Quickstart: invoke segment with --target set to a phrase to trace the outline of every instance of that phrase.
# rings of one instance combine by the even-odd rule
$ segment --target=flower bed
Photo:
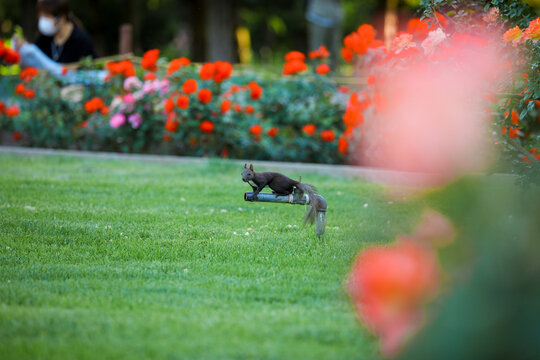
[[[344,162],[344,156],[338,152],[336,137],[342,130],[342,118],[346,101],[346,93],[327,74],[329,69],[324,60],[329,54],[315,55],[323,61],[313,71],[307,71],[304,55],[298,52],[288,54],[282,77],[263,77],[253,71],[233,69],[231,64],[222,61],[197,65],[182,57],[168,62],[159,58],[159,50],[149,50],[139,64],[126,60],[106,63],[109,74],[105,83],[97,85],[68,85],[44,72],[30,68],[22,71],[16,84],[12,78],[15,96],[5,100],[17,113],[5,112],[2,118],[2,129],[14,132],[14,139],[23,145],[30,146],[123,152],[161,153],[197,156],[214,156],[291,161],[335,163]]]

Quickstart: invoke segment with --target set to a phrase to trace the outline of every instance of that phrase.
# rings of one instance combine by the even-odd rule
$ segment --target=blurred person
[[[38,14],[39,16],[38,27],[40,34],[35,43],[48,57],[57,62],[62,63],[70,63],[77,62],[83,58],[90,56],[93,58],[97,57],[93,44],[88,34],[78,26],[75,23],[70,15],[68,0],[38,0]]]
[[[38,25],[39,35],[33,44],[27,42],[23,39],[17,36],[14,37],[14,43],[21,56],[21,65],[24,67],[32,66],[38,69],[44,69],[57,76],[63,74],[64,70],[63,64],[75,63],[89,56],[96,59],[97,55],[94,46],[88,34],[79,26],[75,22],[70,14],[68,0],[38,0],[37,6],[38,12]],[[95,71],[86,71],[85,75],[96,76],[101,81],[105,76],[105,72]]]
[[[321,45],[325,45],[331,53],[331,66],[333,70],[337,64],[338,54],[340,53],[342,25],[344,14],[343,8],[340,0],[307,0],[306,18],[308,22],[308,41],[309,51],[314,51]]]

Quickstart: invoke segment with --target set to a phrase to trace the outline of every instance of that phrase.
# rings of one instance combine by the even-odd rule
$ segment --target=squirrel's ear
[[[254,170],[253,165],[254,164],[250,164],[250,170],[254,171],[252,170]]]
[[[247,168],[247,163],[245,163],[244,166],[244,168]]]

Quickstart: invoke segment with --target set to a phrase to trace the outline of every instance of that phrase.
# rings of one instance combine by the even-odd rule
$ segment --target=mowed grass
[[[0,155],[0,359],[7,359],[296,359],[371,359],[379,357],[376,340],[358,323],[344,286],[352,263],[359,250],[368,245],[391,242],[396,234],[409,231],[417,218],[421,207],[389,201],[378,186],[359,181],[302,173],[302,181],[316,185],[328,202],[326,235],[322,240],[316,239],[314,227],[301,227],[305,206],[243,202],[243,193],[251,190],[240,178],[241,167],[230,162],[215,160],[200,164],[158,163],[149,161],[47,156]],[[288,173],[298,179],[299,173]]]

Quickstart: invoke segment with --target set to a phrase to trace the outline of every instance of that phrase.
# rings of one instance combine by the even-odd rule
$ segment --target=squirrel
[[[311,207],[304,220],[304,224],[308,223],[313,224],[316,214],[320,207],[320,202],[317,193],[316,188],[310,185],[292,179],[282,174],[274,172],[255,172],[252,164],[248,167],[246,163],[242,172],[242,180],[250,185],[253,190],[253,198],[256,199],[261,190],[268,185],[272,189],[274,194],[278,196],[292,194],[295,188],[304,193],[308,193],[310,201]],[[252,181],[256,186],[251,183]]]

